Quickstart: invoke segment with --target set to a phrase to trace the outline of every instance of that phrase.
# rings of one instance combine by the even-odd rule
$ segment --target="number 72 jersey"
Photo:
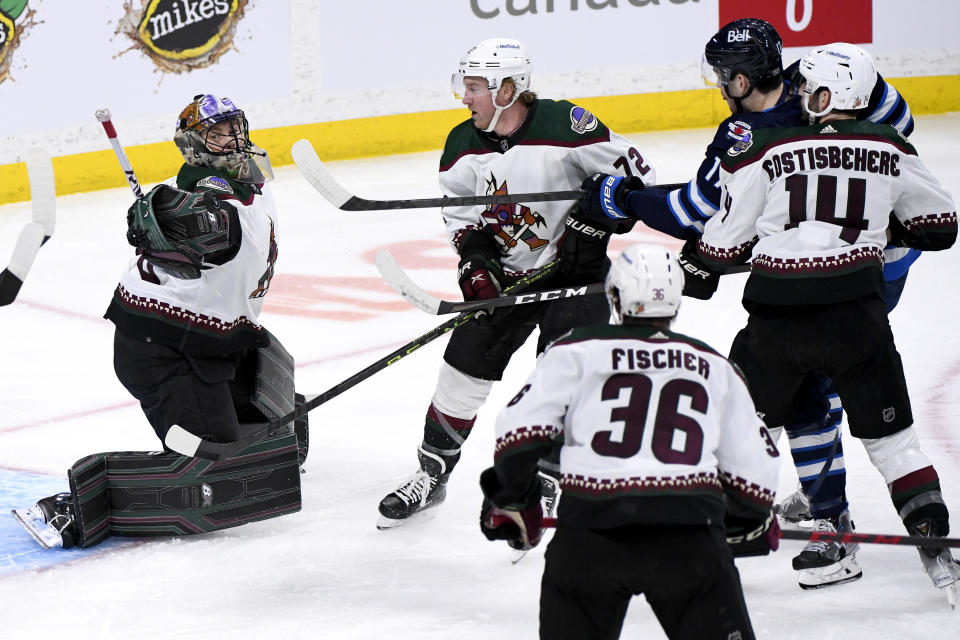
[[[722,267],[743,262],[752,255],[752,269],[743,298],[773,305],[825,304],[883,292],[882,270],[888,225],[894,224],[904,246],[924,250],[941,250],[953,245],[957,231],[955,206],[949,195],[924,166],[912,145],[890,126],[852,120],[838,120],[806,127],[762,130],[727,151],[721,164],[721,209],[707,224],[697,249],[709,265]]]
[[[727,359],[701,342],[677,333],[636,326],[595,326],[576,329],[547,348],[524,387],[497,417],[495,467],[503,485],[523,491],[525,480],[553,438],[562,437],[560,518],[564,523],[601,528],[637,523],[707,524],[723,520],[724,500],[736,502],[740,512],[760,518],[770,510],[777,480],[778,452],[756,411],[742,376]]]

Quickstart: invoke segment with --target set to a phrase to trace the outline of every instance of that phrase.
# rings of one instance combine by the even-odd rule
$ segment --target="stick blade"
[[[33,221],[42,225],[45,239],[53,235],[56,221],[56,194],[54,170],[50,156],[43,148],[33,147],[26,151],[24,157],[27,169],[30,185],[32,205]]]
[[[291,149],[291,154],[298,169],[311,186],[328,200],[332,204],[341,210],[354,196],[348,192],[338,183],[334,179],[327,170],[318,156],[311,143],[305,139],[300,139],[294,143]]]
[[[376,257],[376,265],[385,281],[402,297],[421,310],[432,315],[439,315],[441,301],[428,293],[414,283],[400,267],[387,250],[381,250]]]

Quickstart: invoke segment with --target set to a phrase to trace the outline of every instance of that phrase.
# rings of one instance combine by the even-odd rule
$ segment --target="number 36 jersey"
[[[724,498],[746,517],[760,517],[769,512],[776,486],[779,453],[756,411],[742,376],[726,358],[701,342],[677,333],[638,326],[592,326],[574,330],[547,348],[527,382],[496,419],[495,469],[506,491],[515,490],[519,502],[538,456],[549,450],[551,439],[563,438],[560,462],[562,495],[558,515],[563,523],[594,528],[607,528],[634,523],[662,523],[700,525],[723,522]]]

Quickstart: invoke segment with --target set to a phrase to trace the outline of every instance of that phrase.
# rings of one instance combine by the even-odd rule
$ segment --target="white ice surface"
[[[492,419],[533,367],[533,343],[523,346],[484,408],[449,486],[448,499],[432,521],[384,532],[375,530],[377,502],[415,469],[415,451],[446,339],[439,339],[311,413],[311,450],[303,481],[303,510],[298,514],[204,536],[132,542],[45,569],[0,573],[0,637],[145,638],[408,638],[427,639],[536,638],[541,548],[513,567],[507,546],[487,542],[478,531],[479,472],[492,461]],[[101,318],[130,250],[123,239],[130,192],[120,189],[58,198],[57,233],[41,250],[16,303],[0,310],[0,470],[48,474],[47,487],[77,459],[94,452],[157,449],[159,443],[136,405],[115,378],[112,368],[112,325]],[[323,391],[443,321],[408,306],[380,280],[372,258],[386,247],[422,286],[447,298],[455,297],[454,263],[437,210],[341,213],[322,201],[292,167],[280,169],[274,187],[281,213],[279,269],[261,319],[298,359],[298,388],[310,393]],[[875,545],[861,550],[862,581],[810,593],[799,590],[789,561],[801,545],[786,541],[778,554],[738,562],[757,637],[807,640],[933,638],[960,638],[960,619],[923,574],[915,549]],[[890,318],[907,373],[921,445],[938,469],[947,503],[960,510],[960,359],[956,326],[960,303],[953,277],[960,272],[960,250],[924,255],[913,268],[902,301]],[[369,198],[436,196],[437,152],[331,164],[331,170],[347,189]],[[856,524],[862,532],[902,532],[882,479],[857,441],[845,438],[849,495]],[[746,318],[738,299],[746,276],[728,276],[711,302],[685,299],[675,329],[702,338],[724,353]],[[685,180],[693,174],[712,131],[692,130],[631,136],[664,183]],[[927,164],[956,197],[960,194],[960,166],[956,161],[960,117],[949,115],[919,118],[913,140]],[[0,207],[0,260],[5,260],[29,215],[29,203]],[[664,638],[644,599],[637,598],[630,607],[622,638]],[[783,440],[780,496],[793,491],[797,479]]]

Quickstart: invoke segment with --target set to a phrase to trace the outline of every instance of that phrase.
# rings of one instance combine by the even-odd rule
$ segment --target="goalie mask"
[[[451,84],[455,96],[462,98],[465,93],[464,80],[468,77],[475,77],[484,79],[493,98],[495,113],[490,124],[484,131],[492,132],[503,110],[512,106],[523,92],[529,89],[532,64],[526,46],[518,40],[503,38],[491,38],[481,42],[466,52],[459,62],[458,71],[452,75]],[[497,93],[507,78],[512,80],[515,90],[509,103],[501,106],[496,103]]]
[[[212,192],[188,192],[161,184],[136,201],[128,211],[127,222],[128,226],[127,239],[131,245],[140,249],[154,259],[196,267],[202,264],[205,257],[229,247],[229,215]]]
[[[243,111],[236,107],[229,98],[218,98],[209,94],[200,94],[179,114],[174,140],[187,163],[193,166],[204,166],[225,172],[237,181],[252,184],[263,184],[274,177],[267,153],[250,142],[248,123]]]
[[[612,264],[605,281],[605,290],[616,324],[622,324],[624,317],[654,317],[672,318],[678,313],[683,285],[683,272],[674,254],[663,246],[642,243],[628,246]]]
[[[867,108],[878,76],[871,57],[865,50],[855,45],[846,43],[832,43],[812,50],[801,58],[798,68],[798,72],[804,109],[808,115],[810,124],[814,124],[819,118],[834,110],[857,110]],[[809,103],[819,89],[827,89],[831,96],[829,104],[820,111],[814,111]]]

